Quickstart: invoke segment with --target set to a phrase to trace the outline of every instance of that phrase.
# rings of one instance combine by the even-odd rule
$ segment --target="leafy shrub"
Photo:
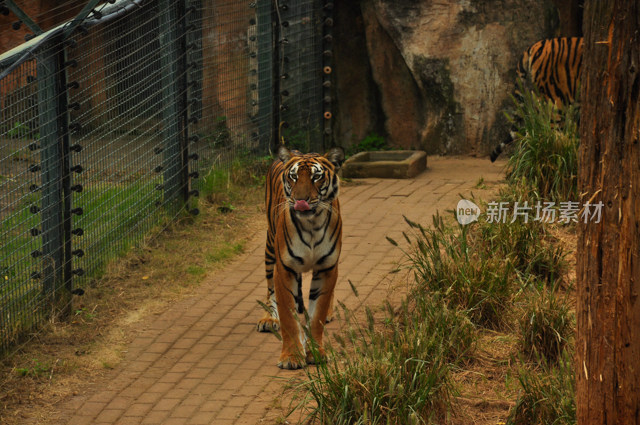
[[[359,152],[368,151],[374,151],[389,150],[390,148],[385,138],[381,136],[376,133],[372,133],[356,144],[350,147],[347,151],[347,155],[352,155]]]

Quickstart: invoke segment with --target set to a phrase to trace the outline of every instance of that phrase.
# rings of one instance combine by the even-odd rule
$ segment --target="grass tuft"
[[[199,182],[199,189],[202,196],[210,202],[228,207],[240,196],[242,196],[243,188],[254,187],[263,187],[267,172],[273,160],[272,158],[268,156],[257,158],[246,156],[240,156],[233,161],[230,167],[211,167],[210,171]]]
[[[316,368],[306,368],[307,379],[300,385],[300,391],[312,399],[314,404],[305,400],[299,405],[307,409],[308,419],[330,424],[379,424],[396,423],[415,424],[440,423],[450,410],[453,397],[456,393],[451,377],[451,370],[470,357],[475,346],[475,328],[463,312],[449,308],[439,295],[430,296],[420,291],[410,295],[397,312],[389,305],[383,310],[384,320],[376,320],[374,312],[367,308],[365,324],[353,320],[353,315],[343,307],[340,316],[347,318],[347,331],[335,336],[336,346],[326,344],[328,360],[319,362]]]
[[[519,321],[520,327],[520,352],[530,360],[535,359],[551,364],[558,362],[573,335],[575,327],[574,318],[570,310],[566,299],[561,298],[553,289],[538,288],[532,288],[526,293],[527,301],[522,315]]]
[[[522,390],[515,406],[511,409],[507,421],[507,425],[527,425],[531,424],[548,425],[572,425],[576,423],[575,389],[575,379],[572,365],[573,357],[569,350],[565,350],[556,365],[538,370],[532,370],[520,365],[517,372],[518,380]]]
[[[504,306],[511,300],[513,293],[512,281],[513,269],[510,263],[505,263],[500,257],[480,244],[473,233],[477,227],[477,223],[465,226],[454,226],[446,224],[441,215],[435,215],[432,228],[426,228],[419,224],[406,219],[413,230],[413,238],[406,236],[409,240],[413,240],[413,247],[406,255],[418,286],[422,291],[443,294],[447,302],[459,309],[466,310],[473,323],[489,328],[500,328],[508,317],[504,313]]]
[[[567,106],[561,112],[550,102],[538,95],[521,87],[522,101],[515,102],[517,119],[511,120],[517,128],[516,148],[508,163],[508,175],[510,181],[526,180],[542,198],[558,201],[573,200],[577,199],[577,173],[579,136],[577,106]]]

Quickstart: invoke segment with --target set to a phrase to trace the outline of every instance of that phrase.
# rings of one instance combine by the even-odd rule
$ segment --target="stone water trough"
[[[366,178],[370,177],[383,178],[411,178],[419,174],[426,169],[427,161],[427,157],[426,152],[422,151],[402,150],[390,151],[362,152],[349,158],[344,164],[342,169],[343,177],[350,178]]]

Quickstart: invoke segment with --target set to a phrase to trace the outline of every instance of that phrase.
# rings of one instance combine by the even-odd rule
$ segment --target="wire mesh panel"
[[[322,92],[327,88],[323,72],[322,3],[318,0],[307,0],[289,8],[274,1],[239,2],[232,0],[114,0],[107,2],[68,2],[75,18],[63,23],[35,19],[31,27],[46,30],[21,47],[0,55],[0,211],[2,246],[0,255],[0,348],[5,348],[54,311],[63,311],[71,305],[73,295],[96,284],[108,261],[143,239],[158,223],[194,208],[198,189],[206,188],[212,174],[231,168],[236,162],[265,155],[283,135],[291,147],[322,150],[323,110]],[[8,30],[0,26],[0,37]]]
[[[32,60],[23,63],[0,81],[0,237],[2,244],[0,252],[0,336],[3,342],[12,340],[25,329],[42,320],[43,314],[37,307],[41,299],[41,285],[34,279],[41,271],[41,260],[38,254],[42,252],[42,239],[39,235],[41,227],[40,211],[41,205],[41,195],[39,189],[41,185],[41,163],[38,151],[39,144],[36,74],[36,62]]]
[[[161,28],[161,21],[168,10],[160,11],[156,2],[146,2],[127,13],[106,22],[94,25],[74,37],[74,43],[67,50],[70,112],[71,143],[72,183],[73,198],[72,237],[75,284],[81,286],[97,276],[108,260],[140,240],[148,229],[156,224],[163,214],[173,214],[162,206],[176,194],[167,194],[165,184],[181,173],[183,166],[181,146],[184,131],[182,119],[186,107],[181,98],[186,95],[185,86],[165,95],[165,79],[179,79],[177,68],[185,53],[163,62],[163,55],[172,49],[170,40],[164,50],[160,48],[161,32],[174,33],[184,26],[184,13]],[[170,108],[175,125],[165,119]],[[168,164],[178,165],[170,169],[171,174],[167,175]]]
[[[267,152],[272,122],[271,102],[260,111],[259,93],[262,88],[271,86],[271,15],[265,32],[264,25],[260,28],[256,4],[227,0],[191,2],[190,7],[198,12],[190,13],[189,30],[187,35],[188,61],[191,72],[189,77],[193,90],[191,101],[193,145],[191,150],[198,155],[198,167],[203,171],[229,167],[239,157],[250,157]],[[261,36],[267,42],[269,55],[261,60],[258,50]]]
[[[278,39],[277,40],[279,55],[277,64],[279,77],[279,107],[278,114],[282,137],[290,144],[304,151],[315,151],[320,152],[323,148],[322,78],[323,71],[322,56],[322,3],[314,0],[290,1],[276,0]]]

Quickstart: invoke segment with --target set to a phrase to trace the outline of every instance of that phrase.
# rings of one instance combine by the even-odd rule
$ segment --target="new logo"
[[[461,225],[466,225],[478,220],[478,218],[481,213],[480,208],[473,202],[465,199],[461,199],[458,203],[456,209],[456,217],[458,221]]]

